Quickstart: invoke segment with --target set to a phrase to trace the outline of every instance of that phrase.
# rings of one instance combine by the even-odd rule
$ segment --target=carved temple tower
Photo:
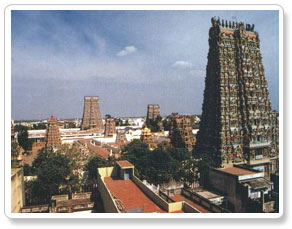
[[[47,147],[57,147],[61,145],[61,140],[60,136],[59,127],[57,123],[57,119],[53,116],[51,116],[49,120],[49,121],[45,138],[46,146]]]
[[[112,137],[115,133],[116,134],[115,118],[112,117],[108,115],[105,119],[105,127],[104,136],[108,137]]]
[[[177,113],[173,113],[171,116],[170,126],[169,131],[169,137],[173,146],[177,148],[185,148],[191,152],[195,143],[195,138],[193,132],[192,134],[191,120],[190,116],[188,116],[178,115]]]
[[[103,125],[102,118],[99,105],[99,98],[97,97],[89,96],[91,97],[86,96],[85,98],[84,96],[84,108],[82,121],[81,128],[82,130],[91,129],[95,129],[103,130]]]
[[[218,167],[226,166],[236,163],[244,164],[252,168],[264,171],[267,176],[278,169],[278,145],[274,141],[278,137],[275,114],[273,114],[260,49],[260,42],[258,33],[254,31],[254,25],[224,21],[214,17],[212,20],[212,26],[209,31],[209,48],[207,70],[205,81],[205,88],[200,129],[197,135],[197,141],[195,153],[204,154],[208,154],[211,162],[211,166]]]

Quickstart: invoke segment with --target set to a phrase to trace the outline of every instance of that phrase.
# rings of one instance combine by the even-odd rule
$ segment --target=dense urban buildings
[[[212,166],[218,167],[225,166],[236,163],[245,163],[251,167],[265,172],[267,177],[278,169],[278,151],[277,146],[273,141],[273,133],[276,128],[269,96],[268,88],[261,56],[259,35],[254,29],[254,25],[227,21],[212,17],[212,26],[209,32],[209,47],[207,71],[200,129],[197,136],[196,153],[207,154],[212,161]]]
[[[56,147],[61,145],[61,140],[60,136],[59,127],[57,123],[57,119],[53,116],[51,116],[49,120],[49,121],[46,133],[45,141],[46,147]]]
[[[94,96],[89,96],[91,97],[85,96],[84,99],[84,106],[82,122],[81,127],[82,130],[91,129],[96,129],[103,130],[103,125],[101,113],[99,105],[99,98]]]

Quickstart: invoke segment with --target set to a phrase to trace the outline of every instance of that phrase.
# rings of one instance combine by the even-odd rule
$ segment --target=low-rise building
[[[117,161],[114,167],[106,167],[98,169],[98,187],[104,206],[105,212],[110,213],[198,213],[200,211],[184,201],[169,203],[150,189],[139,179],[134,175],[134,165],[127,161]]]
[[[275,203],[272,196],[273,187],[273,183],[265,178],[264,172],[248,168],[238,165],[233,165],[232,167],[228,167],[219,169],[210,169],[209,178],[209,184],[211,188],[226,196],[228,203],[228,209],[233,212],[273,212]]]

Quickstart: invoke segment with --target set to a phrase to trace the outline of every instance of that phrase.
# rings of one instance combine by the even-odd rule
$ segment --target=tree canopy
[[[111,166],[113,165],[113,161],[111,160],[107,160],[97,155],[92,157],[91,157],[88,162],[86,166],[85,167],[86,171],[88,171],[88,177],[89,181],[91,181],[95,182],[97,178],[97,168]]]
[[[156,185],[159,184],[166,183],[173,179],[177,181],[182,181],[192,183],[197,179],[195,172],[197,168],[197,160],[192,157],[192,153],[183,148],[178,148],[160,147],[152,151],[148,147],[148,145],[144,143],[139,140],[135,140],[124,148],[123,155],[121,159],[125,159],[129,161],[134,164],[136,169],[135,174],[141,179],[146,179],[147,181]]]

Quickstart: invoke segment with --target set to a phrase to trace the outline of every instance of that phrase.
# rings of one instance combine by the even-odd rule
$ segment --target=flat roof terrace
[[[127,211],[135,209],[142,209],[144,213],[151,213],[155,212],[166,213],[166,212],[145,195],[139,187],[131,180],[130,179],[126,180],[122,180],[117,178],[110,177],[106,177],[105,176],[104,181],[111,194],[112,194],[118,199],[122,202],[124,209],[122,212],[124,213]]]
[[[245,175],[249,175],[257,173],[254,171],[252,171],[245,169],[237,167],[227,167],[229,168],[218,169],[221,171],[231,174],[239,176]]]
[[[191,200],[187,198],[182,195],[174,195],[176,196],[170,196],[172,197],[170,198],[176,202],[184,201],[188,203],[190,205],[198,210],[202,213],[210,213],[212,212],[198,204]]]

